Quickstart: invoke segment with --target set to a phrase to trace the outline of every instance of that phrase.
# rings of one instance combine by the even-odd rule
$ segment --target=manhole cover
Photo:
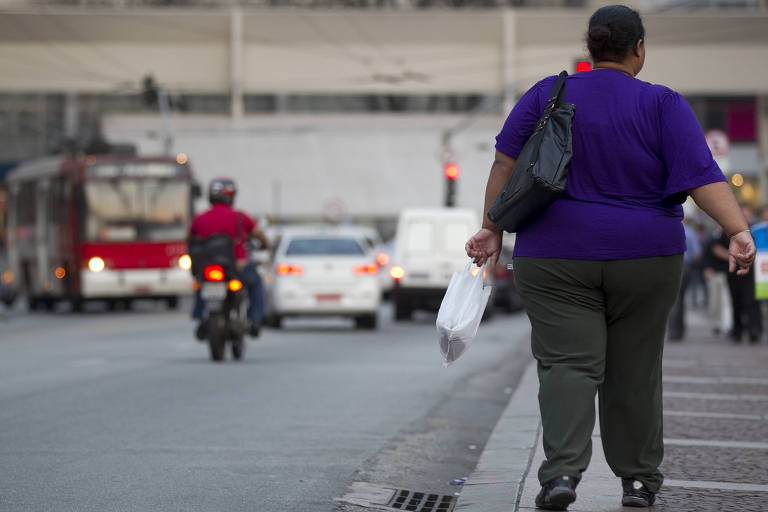
[[[420,512],[453,512],[456,502],[455,496],[433,494],[402,489],[396,489],[392,498],[386,505],[395,509]]]

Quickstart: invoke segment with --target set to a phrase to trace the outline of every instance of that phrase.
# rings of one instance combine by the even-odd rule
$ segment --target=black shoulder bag
[[[237,224],[236,235],[234,239],[226,233],[215,233],[204,239],[193,237],[188,238],[188,253],[192,261],[191,272],[193,276],[202,279],[203,272],[206,265],[215,264],[221,265],[229,272],[235,271],[236,267],[235,247],[242,237],[242,214],[237,211]]]
[[[562,71],[552,88],[544,113],[537,123],[534,130],[515,163],[511,176],[489,210],[488,218],[501,228],[510,233],[519,231],[546,210],[565,190],[569,165],[572,154],[572,121],[576,105],[565,103],[565,80],[568,75],[567,71]]]

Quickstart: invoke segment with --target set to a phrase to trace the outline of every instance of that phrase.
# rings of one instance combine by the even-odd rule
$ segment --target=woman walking
[[[623,505],[644,507],[652,504],[664,478],[658,469],[663,457],[661,365],[666,321],[680,286],[685,241],[681,205],[688,195],[729,234],[730,271],[746,275],[756,253],[747,223],[723,175],[713,159],[694,114],[684,99],[672,89],[635,79],[645,62],[644,28],[638,12],[623,6],[607,6],[596,11],[590,19],[586,41],[595,69],[567,77],[566,101],[576,106],[573,128],[573,151],[566,192],[537,219],[518,232],[514,255],[515,279],[532,326],[532,351],[537,361],[540,385],[539,398],[545,456],[538,474],[542,487],[535,504],[543,509],[564,510],[576,497],[575,489],[591,457],[591,436],[595,420],[594,399],[598,393],[602,442],[608,464],[623,483]],[[555,77],[549,77],[532,86],[514,107],[497,138],[496,153],[486,190],[485,214],[508,179],[518,155],[542,113]],[[500,251],[502,232],[486,216],[481,230],[466,243],[466,252],[478,263],[495,263]]]

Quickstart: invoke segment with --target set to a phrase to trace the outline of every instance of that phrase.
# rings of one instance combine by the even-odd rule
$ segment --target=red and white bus
[[[26,296],[32,309],[43,307],[50,309],[59,300],[70,300],[74,310],[79,310],[85,300],[103,300],[111,307],[120,302],[130,306],[132,300],[142,298],[163,299],[172,309],[177,306],[179,296],[191,293],[190,259],[186,252],[186,236],[193,209],[193,199],[199,192],[185,155],[149,158],[127,153],[89,156],[55,156],[23,163],[9,174],[7,181],[9,196],[6,240],[12,285]]]

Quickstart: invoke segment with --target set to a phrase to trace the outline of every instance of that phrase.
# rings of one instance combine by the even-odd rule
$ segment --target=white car
[[[378,275],[379,267],[376,263],[374,251],[360,231],[353,228],[291,227],[283,230],[266,283],[267,293],[267,324],[279,328],[286,316],[345,316],[353,318],[358,328],[373,329],[377,328],[377,316],[381,299],[381,292]]]

